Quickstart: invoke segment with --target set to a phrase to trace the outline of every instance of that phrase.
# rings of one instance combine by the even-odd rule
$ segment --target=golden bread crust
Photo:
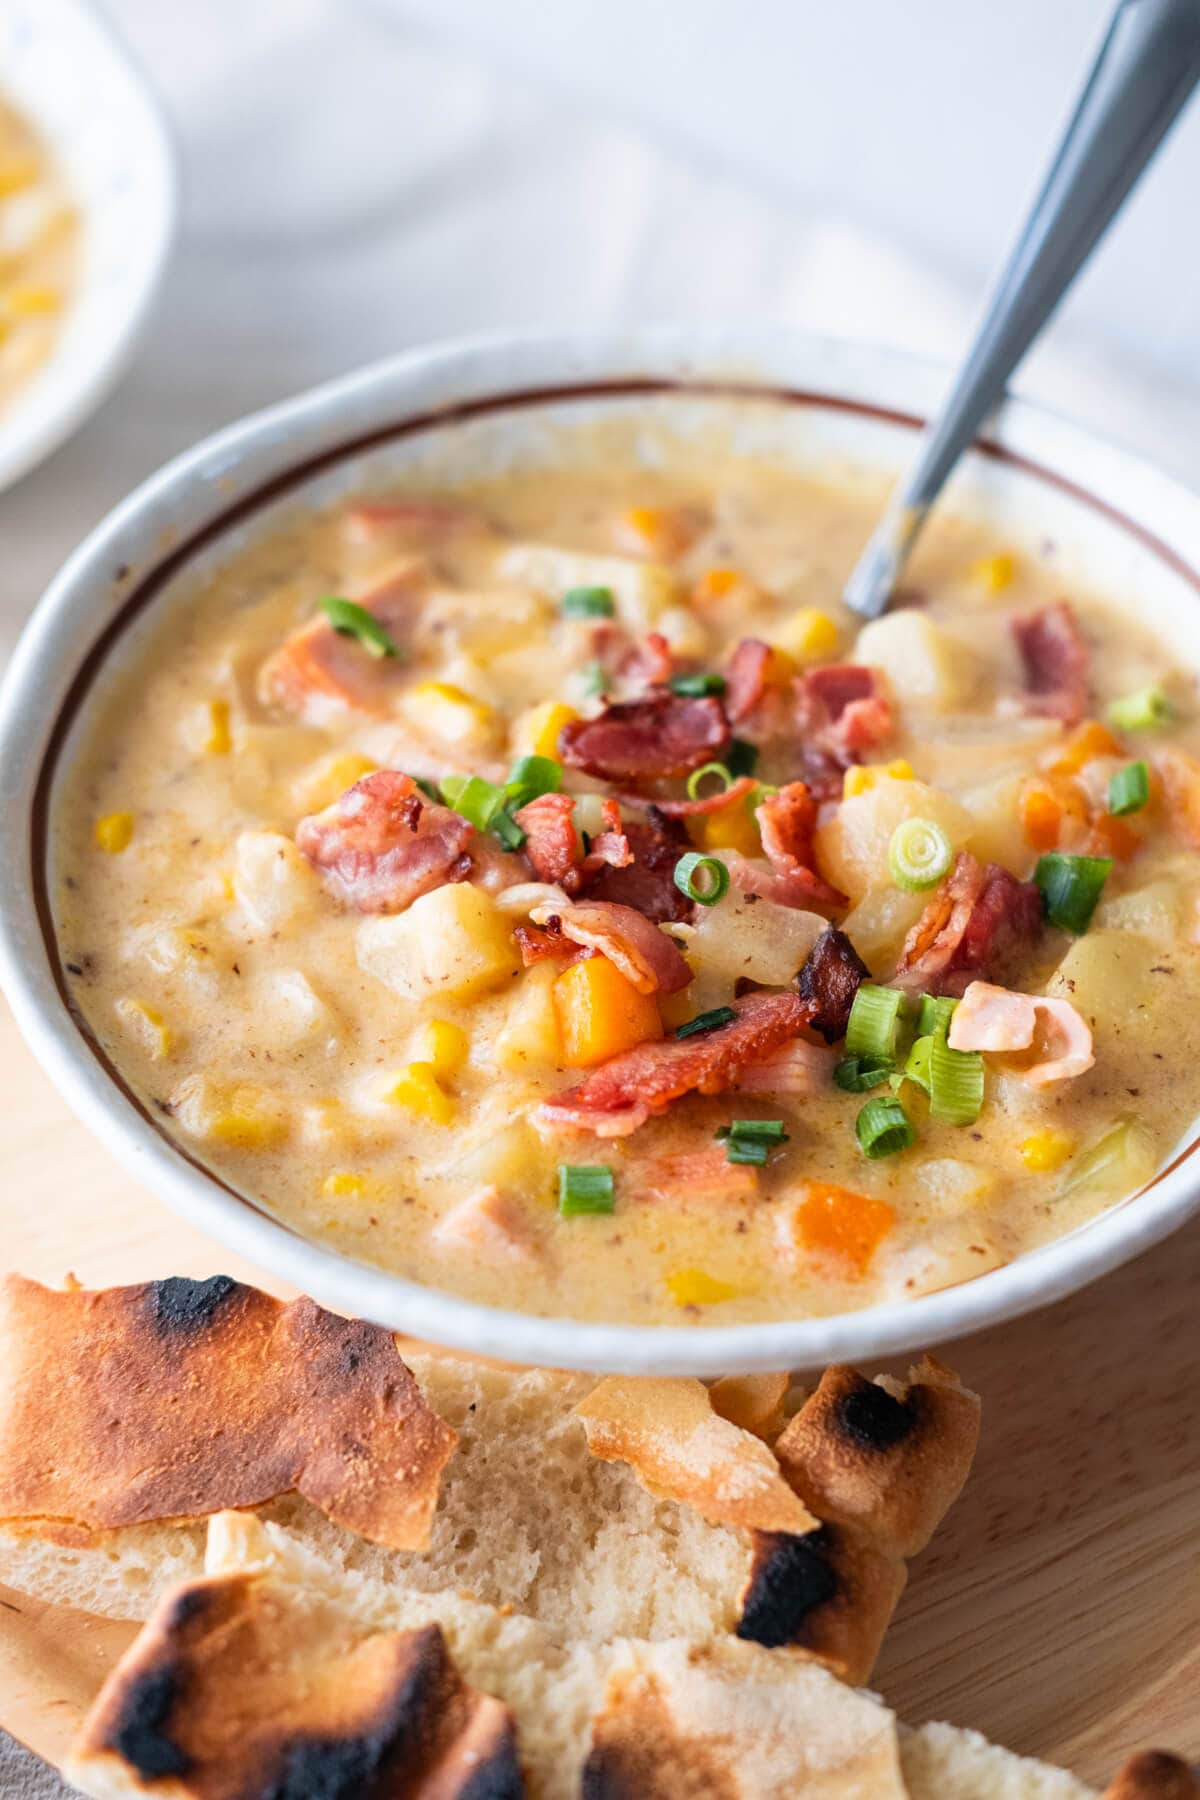
[[[1200,1800],[1200,1780],[1179,1757],[1160,1751],[1146,1751],[1130,1758],[1106,1792],[1102,1800]]]

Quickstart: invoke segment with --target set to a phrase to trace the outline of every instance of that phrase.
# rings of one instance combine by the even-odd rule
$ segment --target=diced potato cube
[[[356,782],[377,769],[378,765],[371,757],[355,752],[340,752],[324,757],[304,772],[295,785],[294,792],[297,805],[306,813],[319,812],[335,802]]]
[[[557,1066],[560,1054],[559,1032],[552,990],[559,971],[552,960],[535,964],[525,971],[514,993],[513,1001],[504,1025],[495,1040],[494,1055],[497,1066],[506,1072],[520,1073]]]
[[[740,977],[769,986],[785,986],[793,980],[827,922],[822,916],[762,899],[752,900],[733,886],[719,905],[703,909],[683,948],[696,978],[687,993],[700,1009],[729,1002]]]
[[[439,1125],[449,1125],[455,1117],[455,1104],[441,1087],[431,1064],[414,1062],[401,1071],[389,1087],[385,1097],[390,1104],[403,1107],[416,1117],[427,1119]]]
[[[702,659],[708,656],[712,647],[709,632],[701,619],[688,607],[674,606],[666,609],[657,620],[657,628],[677,656]]]
[[[967,703],[977,684],[977,668],[967,647],[948,635],[923,612],[902,609],[870,622],[859,631],[854,660],[885,671],[894,690],[901,699],[939,712]]]
[[[206,1075],[190,1077],[174,1095],[174,1115],[184,1130],[196,1138],[241,1149],[272,1149],[283,1143],[289,1134],[290,1120],[285,1104],[277,1095],[257,1084],[247,1082],[227,1083]]]
[[[405,717],[418,731],[456,749],[469,753],[480,753],[494,747],[499,735],[500,721],[495,709],[451,682],[430,681],[419,684],[402,696],[401,705]]]
[[[930,1158],[915,1169],[915,1179],[924,1193],[923,1197],[933,1202],[935,1212],[949,1216],[984,1202],[995,1189],[998,1177],[994,1170],[957,1158]]]
[[[929,897],[926,893],[909,893],[894,887],[879,887],[868,891],[840,924],[876,978],[887,979],[899,958],[905,938],[920,916]]]
[[[130,997],[121,997],[114,1002],[114,1010],[129,1034],[151,1059],[157,1061],[165,1059],[174,1047],[174,1037],[157,1008],[142,1000]]]
[[[536,543],[513,544],[499,559],[497,571],[506,578],[526,582],[557,600],[573,588],[600,587],[611,590],[620,621],[638,633],[655,627],[662,613],[677,600],[677,583],[670,570],[660,565],[626,557],[576,552]]]
[[[1032,866],[1032,855],[1026,832],[1021,805],[1022,777],[1012,774],[958,792],[956,798],[974,819],[971,841],[973,853],[983,862],[996,861],[1021,876]]]
[[[1157,1047],[1172,1055],[1177,1047],[1177,1024],[1181,995],[1178,981],[1162,971],[1173,967],[1173,959],[1165,960],[1162,944],[1131,930],[1098,930],[1094,927],[1073,943],[1046,989],[1047,995],[1067,1000],[1081,1009],[1093,1028],[1097,1055],[1119,1034],[1124,1055],[1131,1058]]]
[[[468,1035],[461,1027],[447,1020],[433,1018],[420,1029],[414,1048],[413,1060],[430,1063],[440,1080],[450,1078],[458,1072],[466,1061],[470,1047]]]
[[[857,903],[873,888],[892,885],[887,851],[892,834],[899,823],[914,816],[931,820],[943,829],[956,850],[967,845],[974,835],[974,817],[948,795],[919,781],[887,777],[878,780],[869,790],[842,802],[835,818],[817,830],[816,849],[821,870],[832,883]]]
[[[274,1046],[281,1048],[298,1048],[317,1039],[332,1042],[336,1040],[337,1028],[333,1012],[299,969],[280,968],[266,973],[255,985],[254,1024]]]
[[[125,850],[132,840],[134,827],[133,815],[128,812],[115,812],[100,817],[95,824],[94,835],[97,846],[107,854],[119,854]]]
[[[301,922],[316,910],[321,892],[317,877],[290,838],[270,831],[243,831],[236,840],[234,856],[234,891],[236,900],[254,926],[261,931],[279,931]]]
[[[515,977],[520,968],[509,921],[482,889],[466,882],[447,885],[419,897],[406,912],[395,916],[365,919],[357,930],[357,955],[360,967],[407,1000],[468,1000]]]

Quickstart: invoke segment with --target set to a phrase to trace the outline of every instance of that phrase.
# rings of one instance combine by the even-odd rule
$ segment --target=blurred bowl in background
[[[173,148],[158,104],[140,71],[106,22],[83,0],[0,0],[0,96],[28,120],[58,163],[79,216],[80,258],[76,283],[65,308],[60,334],[48,358],[0,404],[0,491],[12,484],[71,435],[107,395],[129,360],[167,260],[176,218],[176,174]]]

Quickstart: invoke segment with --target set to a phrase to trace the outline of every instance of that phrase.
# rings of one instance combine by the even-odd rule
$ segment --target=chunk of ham
[[[1086,709],[1089,653],[1072,606],[1064,600],[1012,619],[1012,629],[1024,668],[1028,712],[1060,718],[1066,726],[1077,724]]]
[[[986,979],[1006,974],[1036,942],[1042,930],[1041,894],[1033,882],[1022,882],[999,864],[982,865],[968,852],[960,852],[948,877],[938,888],[906,939],[891,985],[938,994],[960,995],[974,978]]]
[[[1073,1005],[1064,1000],[1018,993],[983,981],[971,981],[953,1015],[947,1039],[950,1049],[1024,1055],[1009,1070],[1031,1086],[1041,1087],[1085,1073],[1095,1063],[1091,1030]]]
[[[807,910],[823,907],[845,908],[849,901],[815,871],[814,838],[817,820],[817,803],[802,780],[785,784],[776,794],[768,796],[755,810],[764,852],[771,866],[771,877],[749,881],[746,872],[754,866],[746,863],[734,876],[744,891]]]
[[[442,885],[467,879],[472,872],[473,827],[457,813],[424,799],[411,776],[383,769],[363,777],[328,808],[300,820],[294,836],[298,848],[344,902],[364,913],[397,913],[406,909],[416,898]]]
[[[322,614],[292,633],[262,665],[257,678],[257,694],[262,704],[282,708],[310,726],[323,727],[352,710],[381,714],[389,711],[406,676],[402,658],[371,656],[355,638],[336,631]],[[425,563],[409,561],[397,568],[357,601],[403,646],[430,583]]]
[[[655,923],[631,907],[607,902],[589,900],[559,908],[548,905],[536,908],[531,916],[535,925],[548,929],[556,919],[556,933],[577,945],[606,956],[641,994],[678,992],[690,983],[693,972],[675,942]]]
[[[752,993],[733,1003],[734,1019],[718,1029],[688,1037],[646,1042],[597,1067],[581,1083],[535,1108],[531,1117],[539,1131],[549,1134],[570,1130],[589,1131],[600,1137],[625,1137],[638,1129],[649,1117],[665,1112],[673,1101],[690,1092],[716,1094],[734,1087],[743,1073],[797,1034],[810,1017],[810,1008],[797,993]]]
[[[832,1050],[797,1037],[786,1042],[745,1068],[734,1085],[740,1091],[767,1096],[778,1094],[805,1097],[829,1088],[836,1059]]]
[[[878,671],[864,665],[842,664],[815,668],[798,677],[793,685],[796,724],[807,754],[830,759],[844,767],[859,760],[892,735],[893,711]]]
[[[574,798],[569,794],[556,792],[540,795],[513,814],[517,825],[528,834],[524,850],[539,881],[556,884],[569,894],[577,893],[581,879],[581,852],[574,824]]]
[[[447,541],[458,542],[471,537],[493,536],[493,528],[483,512],[458,500],[428,496],[389,501],[363,501],[348,506],[341,517],[341,536],[347,547],[403,550],[434,550]]]
[[[724,1202],[752,1201],[757,1198],[759,1190],[759,1169],[751,1164],[730,1164],[723,1143],[716,1143],[699,1150],[646,1159],[630,1168],[625,1186],[640,1199],[686,1207],[696,1200]]]
[[[694,916],[695,906],[674,883],[674,870],[681,855],[687,852],[691,845],[682,826],[656,805],[648,805],[644,821],[626,820],[622,829],[633,860],[628,864],[604,866],[586,877],[587,898],[628,905],[656,922],[689,922]]]
[[[514,1202],[496,1187],[489,1185],[478,1189],[450,1208],[432,1229],[430,1236],[436,1245],[448,1251],[482,1255],[491,1260],[526,1261],[533,1255],[533,1247]]]
[[[615,621],[599,621],[583,627],[590,635],[590,660],[597,664],[603,676],[603,692],[610,698],[627,700],[645,696],[648,690],[665,685],[675,671],[675,661],[669,642],[661,633],[652,632],[639,639]]]
[[[559,755],[567,765],[616,783],[640,783],[683,776],[718,756],[729,740],[729,731],[720,703],[712,697],[693,698],[657,691],[643,700],[608,705],[596,719],[572,721],[564,726],[559,737]]]

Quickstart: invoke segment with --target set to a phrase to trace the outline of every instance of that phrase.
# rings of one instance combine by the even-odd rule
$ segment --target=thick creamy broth
[[[970,520],[939,518],[914,565],[907,605],[860,635],[837,595],[880,504],[873,487],[823,487],[761,459],[681,453],[652,468],[610,437],[592,461],[511,473],[452,496],[376,495],[280,526],[142,630],[137,653],[94,705],[56,801],[54,856],[59,943],[81,1014],[130,1084],[193,1152],[317,1241],[474,1300],[594,1320],[718,1323],[830,1313],[964,1281],[1076,1226],[1141,1185],[1198,1111],[1191,1036],[1199,987],[1200,773],[1191,680],[1127,608],[1071,594],[1087,656],[1082,709],[1038,688],[1010,623],[1063,600],[1053,555],[1023,556]],[[985,1053],[983,1105],[966,1124],[939,1121],[919,1080],[903,1078],[925,963],[909,974],[894,1084],[916,1142],[892,1155],[865,1156],[854,1122],[891,1084],[850,1092],[833,1081],[845,1048],[791,1014],[784,1040],[734,1062],[637,1120],[661,1064],[679,1026],[712,1009],[735,1009],[788,995],[827,919],[842,928],[877,983],[888,983],[928,908],[975,867],[977,960],[931,976],[929,991],[978,983],[1067,1002],[1092,1038],[1092,1066],[1039,1086],[1029,1076],[1051,1051]],[[689,767],[726,760],[726,743],[704,750],[696,720],[742,709],[733,736],[760,744],[754,779],[769,788],[806,780],[815,833],[788,840],[809,874],[765,854],[762,789],[717,812],[664,822],[644,802],[684,798],[686,775],[640,777],[625,765],[658,753],[686,702]],[[466,772],[498,786],[528,753],[559,760],[585,839],[570,838],[572,900],[538,887],[534,830],[520,848],[447,821],[429,790]],[[553,922],[593,899],[645,898],[630,876],[696,848],[735,874],[715,906],[693,906],[670,879],[650,883],[690,980],[654,982],[635,952],[564,942]],[[1043,922],[1029,881],[1041,851],[1114,855],[1088,930],[1077,935]],[[888,855],[894,831],[910,816],[934,821],[959,859],[943,882],[914,893],[897,886]],[[626,1056],[647,1060],[596,1128],[544,1106]],[[366,803],[370,831],[339,861],[345,790],[379,770],[405,771],[429,788]],[[366,600],[402,656],[384,656],[315,622],[328,595]],[[570,1215],[559,1210],[560,1165],[609,1168],[613,1211]],[[1161,682],[1173,715],[1150,730],[1105,726],[1111,701]],[[745,1118],[783,1122],[764,1163],[732,1161],[718,1128]],[[1146,761],[1149,803],[1112,821],[1107,790],[1113,772]],[[618,775],[597,776],[580,720],[616,717]],[[405,885],[418,834],[447,865],[416,899]],[[858,711],[839,712],[811,671],[850,665]],[[730,660],[747,638],[771,647],[748,690]],[[600,800],[617,796],[634,863],[617,867],[623,849]],[[629,715],[649,704],[651,750],[626,742]],[[687,694],[687,677],[725,671],[723,695]],[[994,944],[989,907],[1028,926]],[[1008,871],[1013,891],[978,887],[990,864]]]
[[[47,359],[58,336],[63,311],[74,283],[78,252],[78,222],[62,176],[51,153],[28,120],[0,97],[0,412],[9,396]]]

